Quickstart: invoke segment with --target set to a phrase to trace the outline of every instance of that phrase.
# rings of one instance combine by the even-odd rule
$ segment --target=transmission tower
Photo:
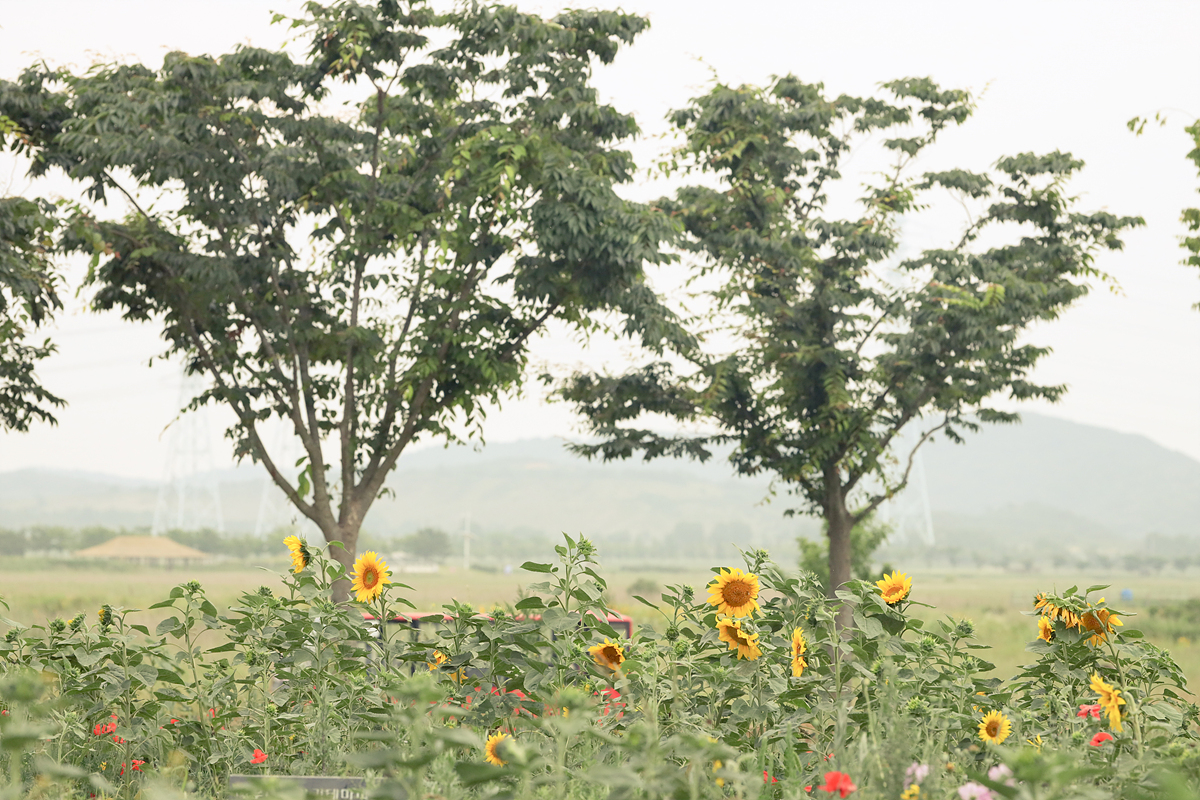
[[[208,528],[224,534],[224,527],[218,479],[216,475],[208,407],[203,407],[195,411],[183,413],[170,425],[167,454],[152,527],[152,535],[159,535],[171,530],[197,530]],[[203,376],[184,373],[181,377],[177,407],[181,409],[206,388]]]

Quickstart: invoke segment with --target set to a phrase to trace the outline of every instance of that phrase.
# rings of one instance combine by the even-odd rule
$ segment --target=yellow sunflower
[[[444,664],[449,661],[449,657],[439,650],[435,650],[432,655],[432,660],[428,664],[429,671],[434,671],[440,668]]]
[[[1041,616],[1038,619],[1038,626],[1039,630],[1038,639],[1050,642],[1054,635],[1054,627],[1052,622],[1047,617]]]
[[[285,538],[283,542],[288,549],[292,560],[293,572],[297,574],[307,567],[310,561],[310,554],[307,548],[305,541],[296,535],[292,535]]]
[[[706,589],[711,593],[707,602],[716,607],[719,613],[734,617],[749,616],[759,609],[757,599],[760,589],[758,577],[751,573],[744,573],[738,569],[723,569]]]
[[[603,642],[590,647],[588,651],[598,665],[603,666],[615,671],[619,669],[625,658],[622,646],[618,642],[613,642],[606,638]]]
[[[994,710],[987,713],[979,723],[978,732],[979,736],[983,741],[1000,744],[1011,734],[1011,721],[999,711]]]
[[[731,619],[719,619],[716,624],[719,635],[719,640],[729,643],[729,649],[737,652],[739,659],[755,660],[761,656],[762,652],[758,645],[759,634],[749,632],[742,629],[740,621]]]
[[[792,652],[792,656],[791,663],[793,676],[798,678],[802,676],[803,672],[807,665],[804,655],[806,653],[807,645],[802,629],[796,626],[793,631],[791,640]]]
[[[1123,622],[1120,621],[1115,613],[1105,608],[1097,608],[1086,612],[1080,616],[1079,626],[1093,634],[1088,640],[1091,645],[1098,646],[1106,640],[1108,634],[1114,632],[1114,626],[1123,626]],[[1103,597],[1100,602],[1104,602]]]
[[[912,580],[907,574],[894,571],[889,575],[885,574],[883,578],[875,583],[878,588],[882,597],[887,604],[894,605],[905,599],[911,590]]]
[[[362,603],[368,603],[376,599],[382,592],[384,585],[391,583],[389,575],[389,566],[373,551],[366,551],[355,562],[351,576],[352,580],[352,588],[356,593],[356,599]]]
[[[498,752],[503,741],[508,738],[508,734],[502,732],[498,732],[489,737],[485,745],[485,757],[487,762],[499,766],[504,766],[508,763],[501,758]]]
[[[1109,727],[1116,732],[1121,732],[1123,728],[1121,706],[1126,704],[1125,699],[1121,697],[1121,691],[1104,681],[1097,673],[1092,673],[1090,687],[1098,695],[1097,701],[1102,707],[1105,714],[1109,720]]]

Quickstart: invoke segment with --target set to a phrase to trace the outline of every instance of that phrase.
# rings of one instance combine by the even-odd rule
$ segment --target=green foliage
[[[49,257],[55,246],[53,237],[56,227],[55,209],[50,203],[16,197],[0,198],[0,431],[26,431],[30,423],[36,420],[55,424],[52,408],[63,406],[65,402],[45,389],[35,375],[35,363],[56,351],[48,339],[39,344],[30,341],[30,333],[62,305],[57,293],[58,277]],[[20,130],[0,113],[0,147],[11,132]]]
[[[1120,235],[1142,219],[1078,211],[1065,185],[1083,163],[1060,151],[1000,158],[988,174],[954,170],[911,175],[911,164],[949,128],[964,123],[974,107],[966,91],[942,89],[926,78],[885,83],[878,97],[827,96],[823,87],[786,76],[765,87],[717,85],[670,117],[685,141],[666,165],[669,171],[696,175],[698,181],[659,203],[683,227],[679,247],[695,263],[696,288],[717,313],[703,322],[709,344],[685,348],[624,375],[580,374],[562,386],[560,394],[585,415],[598,442],[576,446],[577,453],[609,459],[671,455],[708,459],[715,444],[735,443],[731,463],[740,474],[768,473],[800,502],[795,511],[823,516],[829,527],[831,581],[837,586],[850,578],[850,529],[907,484],[914,448],[939,432],[955,441],[982,422],[1013,422],[1017,415],[992,407],[993,397],[1055,400],[1066,388],[1032,383],[1033,366],[1049,351],[1023,338],[1030,325],[1056,317],[1088,290],[1097,251],[1121,249]],[[962,201],[973,214],[956,243],[896,261],[901,219],[918,214],[929,200],[945,193]],[[834,217],[828,201],[849,152],[867,138],[881,141],[894,166],[864,185],[857,216]],[[655,416],[714,427],[712,435],[663,435],[651,425]],[[911,426],[919,431],[904,451],[896,452],[900,433]]]
[[[855,525],[850,534],[851,576],[857,580],[869,581],[878,578],[880,571],[873,566],[872,556],[892,532],[891,526],[871,517]],[[815,575],[826,592],[830,592],[829,559],[828,539],[814,541],[805,537],[797,537],[797,543],[800,550],[800,569]],[[891,569],[885,566],[882,571],[886,573]]]
[[[411,2],[304,4],[305,16],[290,22],[309,47],[306,59],[246,46],[220,57],[169,53],[161,66],[100,64],[78,75],[37,65],[13,82],[0,82],[0,108],[24,133],[12,146],[31,157],[34,176],[60,168],[96,201],[126,200],[128,215],[72,214],[64,247],[92,256],[93,306],[162,325],[168,351],[212,383],[188,408],[214,402],[231,408],[237,419],[227,431],[238,456],[260,461],[300,512],[317,524],[348,565],[364,517],[403,450],[417,438],[454,438],[479,427],[485,408],[521,385],[529,341],[552,320],[589,332],[602,312],[652,347],[684,336],[644,282],[644,265],[667,260],[658,243],[669,234],[669,222],[646,206],[623,200],[614,190],[635,172],[623,143],[637,131],[632,118],[601,102],[590,82],[593,63],[607,63],[647,25],[645,18],[613,12],[571,11],[549,20],[501,6],[467,5],[443,15],[421,0]],[[259,426],[271,417],[282,419],[304,447],[299,479],[262,444]],[[349,114],[326,111],[321,102],[342,82],[354,96]]]
[[[337,607],[323,598],[345,569],[317,549],[303,571],[286,575],[285,592],[249,591],[225,613],[211,604],[196,581],[180,585],[153,608],[166,615],[153,631],[136,623],[136,611],[114,607],[30,628],[11,625],[0,646],[0,787],[7,797],[223,797],[228,773],[261,775],[252,797],[291,797],[271,776],[304,774],[363,775],[374,797],[701,798],[799,798],[819,789],[834,771],[848,774],[865,800],[899,797],[917,783],[920,797],[953,800],[985,786],[998,798],[1186,798],[1200,790],[1199,710],[1187,700],[1181,672],[1164,651],[1145,645],[1137,631],[1109,623],[1098,641],[1086,615],[1121,613],[1077,589],[1036,598],[1054,636],[1028,645],[1033,661],[1010,682],[994,674],[969,620],[920,621],[906,612],[922,589],[889,605],[869,581],[851,581],[831,601],[812,574],[786,575],[761,550],[744,554],[744,568],[760,581],[760,611],[739,621],[761,655],[743,659],[720,636],[706,592],[678,584],[646,600],[662,618],[624,641],[605,623],[605,590],[591,541],[566,537],[552,562],[527,562],[523,568],[540,579],[517,605],[482,614],[463,604],[448,604],[441,624],[377,626],[404,604],[401,584],[392,584],[372,604]],[[1123,694],[1124,729],[1077,710],[1096,701],[1090,676],[1099,675]],[[1000,746],[980,739],[980,719],[993,711],[1007,716],[1013,730]],[[592,654],[604,642],[620,644],[623,660],[615,666]],[[840,604],[854,615],[851,629],[834,625]],[[1113,739],[1090,745],[1096,733],[1108,731]],[[484,761],[489,741],[497,763]]]
[[[424,527],[396,541],[396,545],[409,554],[424,558],[435,559],[440,559],[449,555],[451,550],[450,539],[447,533],[438,528]]]

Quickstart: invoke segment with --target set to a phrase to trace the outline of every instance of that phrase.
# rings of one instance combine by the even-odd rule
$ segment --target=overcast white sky
[[[868,93],[881,81],[928,74],[941,83],[984,92],[975,118],[938,144],[936,162],[981,170],[1003,154],[1063,149],[1088,163],[1073,187],[1087,207],[1145,216],[1148,226],[1127,236],[1126,252],[1103,256],[1098,265],[1120,281],[1123,297],[1098,289],[1058,321],[1034,331],[1031,340],[1055,348],[1036,374],[1038,381],[1069,383],[1067,398],[1055,406],[1025,407],[1064,418],[1143,435],[1200,459],[1200,313],[1189,309],[1200,297],[1200,274],[1179,265],[1180,208],[1197,204],[1198,178],[1184,158],[1189,142],[1181,127],[1200,114],[1200,53],[1193,41],[1200,24],[1200,3],[1190,2],[906,2],[811,2],[807,0],[630,0],[622,8],[650,15],[653,27],[595,79],[609,100],[636,113],[647,134],[662,132],[664,113],[701,91],[714,71],[725,83],[765,82],[770,75],[791,72],[808,81],[824,81],[832,92]],[[69,401],[57,427],[40,426],[25,435],[0,435],[0,472],[37,465],[154,478],[162,472],[169,436],[162,433],[178,409],[179,375],[171,364],[146,365],[162,347],[154,329],[84,312],[73,272],[70,308],[50,331],[61,351],[40,369],[46,384]],[[156,66],[168,50],[219,54],[242,42],[275,47],[287,32],[269,24],[272,11],[299,13],[295,0],[210,0],[199,2],[0,0],[0,77],[11,79],[34,59],[83,67],[97,58],[135,60]],[[548,408],[535,395],[508,404],[488,420],[487,437],[499,441],[573,432],[567,408]],[[0,159],[0,193],[66,192],[64,185],[30,186],[11,158]],[[1170,114],[1169,125],[1136,139],[1124,128],[1126,119],[1158,111]],[[552,364],[570,365],[586,355],[559,341],[539,344],[539,357]],[[214,466],[228,465],[228,450],[215,441]],[[558,3],[521,3],[528,10],[551,14]],[[637,152],[651,154],[659,144],[648,141]]]

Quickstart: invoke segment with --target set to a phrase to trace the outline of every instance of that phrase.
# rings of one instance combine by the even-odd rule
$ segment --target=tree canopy
[[[614,187],[630,179],[635,164],[620,144],[638,131],[633,118],[599,101],[590,80],[594,64],[609,61],[648,24],[639,16],[603,11],[571,11],[549,20],[504,7],[469,6],[443,15],[421,0],[306,4],[306,17],[290,21],[310,42],[306,58],[244,46],[219,58],[170,53],[160,67],[106,64],[77,75],[36,65],[14,83],[0,83],[0,109],[24,129],[35,175],[58,168],[83,185],[100,210],[71,218],[65,248],[91,254],[94,307],[161,324],[168,351],[212,382],[191,404],[224,403],[237,417],[227,432],[238,456],[262,462],[274,481],[350,563],[361,522],[405,447],[423,437],[455,438],[478,426],[488,406],[521,384],[529,343],[552,319],[585,331],[616,318],[621,331],[656,349],[686,336],[644,281],[644,267],[667,260],[659,245],[671,228],[661,213],[619,197]],[[263,442],[262,425],[272,417],[282,420],[304,448],[299,478]],[[113,199],[125,200],[128,214],[103,214]]]
[[[974,106],[966,91],[942,89],[927,78],[886,83],[877,97],[827,96],[823,87],[786,76],[765,87],[718,85],[670,117],[685,141],[675,154],[674,168],[698,178],[658,204],[682,225],[681,250],[694,267],[708,338],[701,346],[680,348],[624,374],[577,374],[559,392],[583,413],[598,441],[575,446],[581,454],[609,459],[668,456],[710,457],[712,445],[733,442],[732,467],[743,475],[766,473],[799,502],[790,510],[822,516],[828,524],[831,592],[851,577],[850,531],[906,485],[916,448],[940,431],[955,440],[981,422],[1012,422],[1017,416],[994,405],[997,397],[1057,399],[1066,387],[1034,383],[1031,370],[1049,350],[1024,340],[1030,324],[1054,318],[1087,291],[1096,250],[1121,248],[1120,232],[1141,223],[1140,218],[1078,212],[1065,184],[1082,163],[1065,152],[1001,157],[987,174],[958,169],[912,174],[919,155],[950,127],[966,122]],[[957,241],[904,258],[898,257],[905,221],[918,214],[935,192],[949,192],[972,212]],[[857,212],[843,217],[828,198],[847,181],[841,171],[848,154],[870,136],[891,156],[891,169],[867,182],[858,197]],[[651,422],[664,418],[707,426],[708,434],[665,434]],[[896,449],[902,430],[918,429],[903,452]]]

